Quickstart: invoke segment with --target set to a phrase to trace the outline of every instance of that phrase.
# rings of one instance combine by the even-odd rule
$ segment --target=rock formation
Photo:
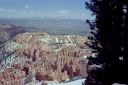
[[[3,47],[0,51],[0,53],[4,55],[2,59],[1,57],[1,62],[3,62],[5,62],[4,65],[1,63],[0,66],[0,85],[21,85],[27,82],[33,81],[33,76],[35,77],[35,81],[41,82],[46,81],[53,81],[55,80],[59,82],[62,82],[77,76],[83,76],[81,75],[85,73],[83,72],[86,70],[82,71],[82,67],[85,68],[83,64],[83,62],[85,58],[82,58],[86,55],[89,55],[89,51],[91,51],[86,47],[85,42],[87,42],[87,38],[83,36],[75,35],[49,35],[46,33],[26,33],[19,34],[14,37],[13,40],[4,43]],[[7,58],[11,59],[9,65],[4,61],[6,61]],[[9,55],[10,52],[13,56]],[[84,78],[87,75],[83,75]],[[34,71],[34,76],[33,73],[33,72],[30,71]],[[5,55],[6,52],[6,57]]]
[[[26,30],[19,26],[12,25],[6,24],[0,24],[0,44],[1,44],[11,39],[12,38],[16,35],[20,33],[22,33],[26,32]]]

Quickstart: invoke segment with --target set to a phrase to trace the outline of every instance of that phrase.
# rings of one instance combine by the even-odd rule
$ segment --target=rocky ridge
[[[20,26],[18,26],[7,24],[0,24],[0,44],[1,44],[9,40],[15,36],[16,35],[20,33],[23,33],[27,31]]]
[[[74,77],[80,76],[85,77],[86,75],[86,69],[82,67],[86,67],[85,63],[86,63],[84,59],[85,59],[87,55],[90,55],[90,51],[85,44],[87,41],[87,37],[76,35],[49,35],[46,33],[40,32],[42,33],[37,33],[33,32],[33,33],[26,32],[26,33],[19,34],[17,35],[11,40],[3,44],[2,43],[2,48],[0,50],[1,57],[0,58],[0,85],[22,85],[27,84],[33,82],[39,82],[52,81],[63,82]]]

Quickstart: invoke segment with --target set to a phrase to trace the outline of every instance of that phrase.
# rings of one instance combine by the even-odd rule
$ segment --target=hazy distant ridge
[[[19,26],[23,26],[28,27],[24,29],[27,29],[29,31],[35,31],[39,32],[37,31],[42,31],[47,32],[51,34],[73,34],[86,35],[90,32],[89,31],[87,23],[86,24],[84,20],[68,19],[52,19],[46,18],[42,19],[36,18],[32,18],[28,19],[0,19],[0,23],[17,25]]]

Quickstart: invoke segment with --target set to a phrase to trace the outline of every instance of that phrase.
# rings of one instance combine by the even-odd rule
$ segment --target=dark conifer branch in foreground
[[[94,22],[89,22],[91,21],[87,20],[87,24],[88,22],[90,26],[91,31],[92,30],[91,34],[93,35],[89,36],[90,41],[90,45],[89,46],[93,51],[93,52],[97,54],[94,58],[90,56],[89,59],[87,70],[88,70],[88,76],[85,82],[85,85],[110,85],[114,83],[121,83],[128,84],[128,77],[127,73],[128,63],[128,2],[125,0],[120,1],[118,0],[90,0],[90,2],[86,2],[85,4],[87,9],[90,9],[88,10],[92,11],[92,15],[95,15],[96,18],[95,18]],[[93,66],[93,67],[91,70],[90,68]],[[102,68],[99,68],[100,67]]]

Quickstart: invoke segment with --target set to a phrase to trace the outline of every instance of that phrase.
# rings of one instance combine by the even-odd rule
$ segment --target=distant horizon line
[[[88,20],[86,17],[86,19],[74,18],[60,18],[54,17],[56,18],[52,17],[0,17],[0,19],[35,19],[39,20],[46,19],[52,19],[65,20],[83,20],[81,21],[85,20],[83,21]],[[88,19],[90,20],[94,20],[95,19]]]

